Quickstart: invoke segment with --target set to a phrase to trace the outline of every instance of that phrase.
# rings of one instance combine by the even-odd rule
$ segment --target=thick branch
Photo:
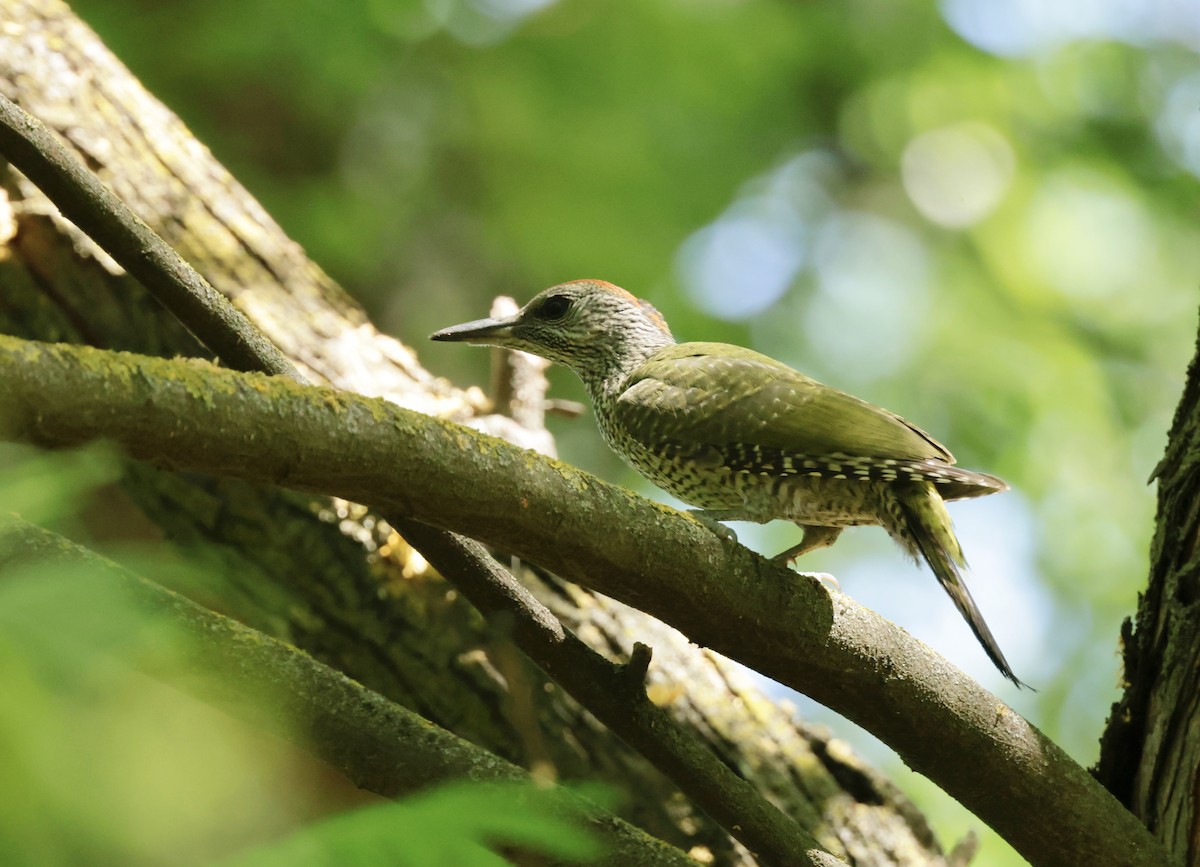
[[[0,338],[0,416],[10,435],[53,447],[111,436],[132,454],[162,466],[255,479],[396,509],[426,523],[467,533],[640,608],[678,627],[691,637],[813,697],[866,727],[988,823],[1034,863],[1166,864],[1161,847],[1101,786],[1036,729],[907,634],[866,609],[718,538],[694,521],[574,469],[478,433],[371,399],[212,367]]]
[[[19,520],[0,521],[0,578],[29,565],[51,565],[104,581],[151,618],[168,620],[171,631],[141,629],[115,649],[132,665],[246,721],[293,742],[337,768],[360,787],[390,798],[406,795],[439,782],[461,779],[477,781],[528,781],[527,772],[433,724],[292,647],[194,603],[52,533]],[[572,804],[574,815],[588,816],[587,825],[602,838],[608,850],[604,863],[612,865],[688,865],[694,863],[684,853],[564,792],[564,804]]]

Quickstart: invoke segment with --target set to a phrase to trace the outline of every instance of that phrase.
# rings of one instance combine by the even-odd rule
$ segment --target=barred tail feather
[[[1018,687],[1028,687],[1013,672],[977,606],[966,584],[962,574],[966,567],[965,558],[953,531],[950,517],[940,496],[930,483],[915,484],[898,497],[910,537],[997,669]]]

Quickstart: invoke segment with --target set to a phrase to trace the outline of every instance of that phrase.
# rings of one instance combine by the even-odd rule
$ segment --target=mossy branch
[[[844,596],[771,564],[741,546],[722,541],[696,521],[565,465],[463,427],[375,400],[269,377],[221,370],[206,363],[168,361],[0,337],[0,424],[6,436],[53,447],[110,437],[133,455],[159,466],[257,480],[351,499],[451,531],[465,533],[658,616],[692,638],[824,703],[878,735],[906,760],[987,822],[1035,864],[1161,865],[1167,857],[1145,828],[1056,745],[1012,710],[901,630]]]

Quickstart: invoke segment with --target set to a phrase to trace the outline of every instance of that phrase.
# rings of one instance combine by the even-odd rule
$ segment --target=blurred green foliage
[[[0,717],[0,862],[9,865],[143,864],[194,863],[238,845],[284,831],[304,817],[309,806],[296,789],[305,776],[295,750],[131,669],[120,651],[152,642],[166,658],[186,652],[183,636],[168,621],[152,615],[109,576],[39,560],[10,561],[10,551],[0,551],[0,677],[5,685]],[[110,448],[43,454],[6,445],[0,449],[0,494],[6,512],[86,538],[85,513],[98,487],[112,478],[119,465]]]
[[[994,0],[781,3],[764,0],[652,0],[618,7],[593,0],[369,0],[348,4],[262,0],[80,0],[73,4],[150,88],[179,113],[308,251],[371,310],[377,322],[418,347],[428,367],[462,382],[485,382],[486,352],[424,343],[434,328],[482,316],[495,293],[526,299],[545,285],[587,275],[610,279],[653,301],[681,337],[746,343],[911,418],[951,446],[962,463],[1007,477],[1016,490],[955,511],[975,573],[976,595],[1019,675],[1040,688],[1038,695],[1001,693],[1083,762],[1090,762],[1118,680],[1117,630],[1144,585],[1154,497],[1145,482],[1160,454],[1195,336],[1200,244],[1195,208],[1200,161],[1200,35],[1184,4],[1009,4]],[[929,578],[906,565],[876,532],[861,530],[804,565],[838,573],[844,589],[937,646],[983,682],[1004,690]],[[562,456],[610,478],[646,488],[606,452],[587,420],[559,424]],[[742,538],[772,550],[794,541],[788,528],[749,529]],[[948,836],[967,823],[925,799]],[[578,385],[556,374],[558,391],[579,398]],[[988,841],[985,863],[1001,863],[999,847]]]
[[[396,802],[356,807],[369,798],[298,750],[130,667],[132,659],[149,654],[156,670],[188,671],[199,682],[188,634],[101,567],[12,554],[0,540],[0,764],[0,863],[13,866],[202,864],[218,859],[232,867],[268,865],[488,865],[508,863],[496,853],[512,847],[563,863],[581,863],[601,854],[600,845],[580,826],[581,809],[559,789],[523,784],[454,783]],[[6,446],[0,448],[0,499],[8,511],[87,534],[87,522],[79,520],[100,484],[111,478],[118,461],[107,447],[47,454]],[[136,558],[147,565],[171,561],[156,543],[144,543]],[[612,800],[604,790],[585,793],[598,806]]]
[[[486,784],[450,783],[397,803],[379,805],[344,814],[310,826],[280,842],[261,847],[225,862],[225,867],[267,867],[369,865],[384,867],[428,867],[433,864],[460,867],[500,867],[512,863],[497,852],[512,846],[555,859],[556,863],[577,863],[594,860],[602,851],[575,823],[561,790],[536,788],[526,784]]]

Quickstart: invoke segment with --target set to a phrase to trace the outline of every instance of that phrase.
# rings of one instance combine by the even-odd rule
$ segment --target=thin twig
[[[44,192],[59,210],[129,272],[230,368],[246,371],[256,371],[302,379],[290,360],[167,244],[73,156],[41,122],[0,93],[0,153]]]

